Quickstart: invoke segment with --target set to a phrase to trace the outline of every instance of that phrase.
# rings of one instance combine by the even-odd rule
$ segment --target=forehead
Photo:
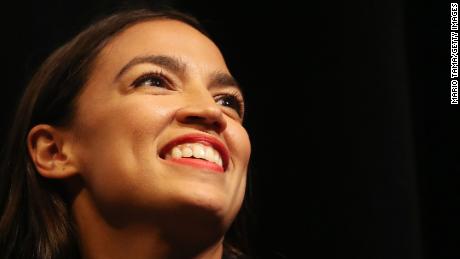
[[[208,38],[196,29],[189,25],[179,21],[165,19],[141,22],[130,27],[119,34],[106,45],[101,52],[96,63],[116,69],[127,63],[132,59],[138,56],[151,55],[164,55],[176,57],[193,68],[228,71],[223,57],[217,46]]]

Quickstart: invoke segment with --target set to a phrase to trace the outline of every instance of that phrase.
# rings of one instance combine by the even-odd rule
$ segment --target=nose
[[[227,123],[225,119],[222,111],[218,105],[212,99],[212,102],[202,100],[201,101],[190,104],[180,108],[176,111],[176,120],[182,124],[191,125],[198,127],[202,130],[210,130],[214,131],[219,134],[225,130],[227,126]]]

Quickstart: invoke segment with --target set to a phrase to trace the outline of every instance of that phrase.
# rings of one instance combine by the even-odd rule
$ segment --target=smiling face
[[[242,124],[242,95],[236,83],[231,77],[221,53],[212,41],[189,25],[173,20],[157,20],[138,23],[130,27],[111,40],[98,56],[88,80],[77,100],[75,117],[69,129],[74,139],[74,153],[79,165],[79,172],[83,181],[83,187],[76,201],[90,206],[105,219],[115,224],[127,224],[135,219],[140,222],[149,220],[164,223],[184,216],[190,219],[217,219],[223,230],[229,227],[240,208],[244,194],[250,150],[249,138]],[[79,215],[79,210],[75,210],[77,221],[88,217]]]

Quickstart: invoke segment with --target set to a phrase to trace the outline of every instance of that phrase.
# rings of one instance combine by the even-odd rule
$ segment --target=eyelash
[[[233,107],[229,106],[225,106],[236,110],[240,118],[243,118],[245,107],[245,106],[242,95],[241,94],[238,90],[232,90],[230,92],[218,95],[217,97],[222,97],[215,100],[217,101],[230,97],[234,103],[236,105]]]
[[[142,75],[135,79],[131,86],[135,88],[141,87],[146,85],[144,83],[152,79],[160,81],[161,86],[153,85],[151,86],[168,89],[172,89],[172,83],[162,71],[157,72],[148,72]],[[227,93],[221,94],[217,96],[216,102],[224,99],[230,97],[234,105],[224,106],[234,109],[238,114],[241,119],[244,113],[245,107],[242,95],[239,91],[235,89]]]
[[[167,85],[163,87],[157,86],[154,87],[167,88],[171,88],[172,83],[171,82],[164,74],[162,71],[157,71],[159,72],[148,72],[138,77],[131,85],[131,86],[135,88],[143,86],[144,85],[142,84],[151,79],[153,79],[161,81],[162,84],[166,84]]]

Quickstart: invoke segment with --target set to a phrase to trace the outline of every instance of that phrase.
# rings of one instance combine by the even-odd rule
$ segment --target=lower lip
[[[175,163],[183,164],[202,169],[207,169],[220,173],[224,173],[224,168],[216,164],[205,160],[193,158],[172,158],[165,161],[169,161]]]

